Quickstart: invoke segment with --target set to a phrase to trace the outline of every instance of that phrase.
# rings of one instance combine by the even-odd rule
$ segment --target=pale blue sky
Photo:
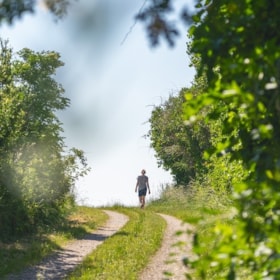
[[[143,4],[143,0],[95,0],[78,0],[70,9],[67,17],[62,21],[55,23],[52,17],[42,9],[38,9],[36,15],[25,15],[21,21],[17,21],[12,27],[2,25],[1,30],[1,37],[9,41],[15,52],[25,47],[36,51],[51,50],[58,51],[65,66],[58,70],[57,80],[62,84],[66,91],[66,96],[71,99],[71,106],[65,111],[58,114],[64,125],[66,142],[69,147],[75,147],[84,150],[93,171],[78,183],[76,189],[78,202],[89,205],[98,206],[120,203],[126,205],[138,205],[138,197],[134,191],[136,178],[144,167],[149,177],[152,194],[148,200],[158,195],[162,184],[172,182],[170,174],[158,167],[148,139],[142,138],[149,130],[148,120],[153,106],[159,104],[167,99],[170,94],[176,94],[181,88],[190,86],[194,75],[194,70],[189,67],[189,59],[186,53],[187,28],[181,25],[181,36],[175,49],[168,48],[165,42],[155,49],[150,48],[143,25],[137,23],[122,45],[121,43],[134,22],[134,16]],[[178,0],[174,2],[179,7],[188,1]]]

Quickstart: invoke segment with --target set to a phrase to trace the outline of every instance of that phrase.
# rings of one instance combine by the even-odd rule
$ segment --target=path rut
[[[162,280],[160,279],[169,280],[186,280],[185,274],[189,271],[183,264],[183,259],[186,257],[191,257],[191,248],[192,238],[191,234],[187,234],[188,231],[189,233],[192,229],[189,224],[185,224],[180,220],[174,217],[168,215],[162,214],[158,214],[165,219],[167,223],[167,227],[164,236],[161,247],[153,257],[147,267],[145,268],[140,277],[139,280]],[[176,234],[178,232],[183,232],[180,235]],[[175,245],[180,243],[181,246]]]

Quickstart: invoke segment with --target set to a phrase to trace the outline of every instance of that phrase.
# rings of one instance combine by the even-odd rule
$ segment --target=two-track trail
[[[60,280],[65,278],[78,264],[82,262],[83,258],[91,252],[106,239],[111,236],[123,227],[128,222],[128,217],[115,211],[104,210],[109,217],[107,223],[82,239],[71,242],[66,246],[43,260],[38,264],[28,268],[19,274],[12,274],[5,278],[7,280]],[[160,279],[177,280],[186,279],[184,275],[187,271],[186,267],[183,265],[182,258],[191,256],[191,236],[186,233],[190,226],[182,223],[183,222],[171,216],[158,214],[166,220],[167,225],[161,247],[151,259],[147,267],[141,273],[139,280],[162,280]],[[184,244],[182,247],[174,245],[180,242]],[[180,235],[176,234],[178,232],[184,232]]]
[[[121,214],[114,211],[104,210],[109,217],[108,221],[105,225],[100,227],[93,233],[86,236],[80,240],[76,240],[67,244],[63,249],[56,252],[43,260],[38,265],[28,268],[21,273],[17,275],[11,275],[6,278],[8,280],[36,280],[40,279],[49,280],[58,280],[62,279],[77,266],[81,262],[83,258],[91,252],[107,238],[111,236],[124,226],[128,220],[127,216]]]

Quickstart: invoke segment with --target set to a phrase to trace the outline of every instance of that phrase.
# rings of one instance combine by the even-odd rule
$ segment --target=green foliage
[[[204,93],[207,88],[207,82],[206,75],[197,76],[191,88],[182,90],[179,96],[170,98],[163,106],[155,109],[152,114],[150,135],[152,142],[152,146],[156,151],[160,164],[162,162],[165,168],[169,167],[173,174],[179,176],[175,167],[181,164],[186,173],[192,167],[196,175],[180,181],[183,187],[169,188],[164,191],[159,200],[154,202],[149,207],[155,211],[164,212],[178,217],[197,226],[194,242],[194,250],[199,259],[189,262],[195,269],[193,278],[221,279],[227,274],[231,275],[227,263],[216,264],[211,258],[219,254],[217,248],[222,239],[218,233],[220,228],[226,229],[231,234],[234,230],[235,222],[230,219],[235,213],[235,203],[232,196],[233,192],[233,186],[244,182],[250,174],[250,170],[246,169],[241,159],[231,157],[230,151],[239,151],[242,143],[235,137],[239,134],[237,129],[232,130],[229,135],[224,133],[224,124],[229,114],[232,118],[231,109],[223,99],[219,100],[216,94],[212,95]],[[180,147],[180,151],[187,157],[178,157],[168,148],[170,144]],[[193,56],[193,62],[197,70],[201,62],[197,56]],[[228,144],[229,140],[234,137],[238,140],[229,148]],[[192,165],[189,159],[196,163]],[[246,271],[242,268],[242,274]],[[240,113],[244,110],[240,108]],[[222,274],[219,269],[223,270]],[[186,114],[189,118],[185,118]],[[198,149],[193,143],[197,145]]]
[[[206,75],[208,83],[205,93],[198,96],[188,95],[188,101],[185,106],[185,118],[192,122],[203,118],[210,122],[214,120],[221,120],[221,138],[216,142],[213,154],[227,153],[231,160],[241,161],[245,169],[245,180],[241,182],[235,182],[233,189],[238,215],[234,228],[223,225],[217,225],[215,232],[218,239],[212,254],[205,257],[199,254],[200,261],[195,264],[200,271],[200,278],[207,279],[207,269],[214,269],[221,279],[236,279],[244,274],[244,271],[250,275],[250,279],[278,279],[280,274],[279,269],[279,251],[278,236],[280,221],[278,213],[280,201],[279,190],[280,171],[279,167],[280,133],[279,103],[280,99],[279,88],[280,81],[279,72],[280,53],[279,44],[280,39],[278,30],[279,22],[278,12],[280,8],[280,1],[230,1],[221,0],[217,1],[197,1],[198,11],[194,17],[194,23],[190,30],[191,42],[190,53],[200,57],[201,63],[198,68],[198,75]],[[204,114],[206,108],[211,108],[210,114]],[[198,241],[197,246],[198,252],[200,245]]]
[[[166,15],[173,11],[172,1],[168,0],[164,0],[160,1],[150,1],[152,2],[150,6],[146,6],[142,11],[142,8],[136,16],[136,19],[146,23],[147,26],[146,29],[150,42],[152,46],[156,46],[159,44],[161,37],[166,40],[169,46],[173,47],[175,43],[176,37],[178,37],[179,33],[177,29],[174,24],[170,21],[166,19]]]
[[[36,53],[28,49],[24,49],[14,55],[7,42],[1,41],[0,70],[0,168],[0,210],[1,238],[10,237],[15,235],[35,231],[39,226],[52,225],[60,221],[73,202],[73,189],[75,180],[87,172],[87,164],[82,152],[75,148],[66,153],[64,141],[61,135],[62,125],[55,114],[57,110],[62,110],[69,106],[69,100],[63,96],[64,88],[53,79],[57,68],[63,66],[58,53],[52,52]]]
[[[203,168],[204,161],[202,152],[210,146],[209,137],[209,128],[202,122],[192,126],[186,126],[183,121],[182,112],[182,106],[185,100],[184,96],[186,89],[182,89],[178,96],[170,96],[168,100],[162,105],[155,107],[150,118],[150,130],[148,135],[151,141],[151,145],[156,152],[158,164],[163,166],[165,169],[170,170],[178,184],[188,184],[192,178],[193,180]]]
[[[36,4],[38,4],[37,1],[33,0],[2,0],[1,2],[0,19],[0,24],[3,22],[7,22],[11,25],[16,19],[20,18],[23,14],[28,13],[33,13],[35,9]],[[56,18],[60,18],[64,16],[71,1],[72,0],[45,0],[40,4],[45,6]]]

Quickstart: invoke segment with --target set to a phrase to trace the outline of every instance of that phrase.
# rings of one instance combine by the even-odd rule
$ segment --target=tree
[[[215,154],[223,151],[228,153],[232,159],[241,159],[250,175],[243,183],[234,185],[234,196],[237,203],[238,219],[234,229],[225,225],[215,228],[220,235],[213,254],[207,257],[201,270],[201,277],[205,277],[205,272],[213,263],[224,279],[234,279],[245,273],[254,279],[278,279],[280,274],[279,269],[279,258],[280,248],[278,240],[278,234],[280,223],[278,212],[280,203],[279,188],[280,172],[279,165],[280,159],[279,155],[280,147],[279,88],[280,82],[279,69],[280,55],[279,46],[280,38],[278,30],[280,2],[272,0],[268,1],[262,0],[257,2],[249,1],[197,1],[198,12],[193,16],[194,24],[190,29],[191,43],[190,52],[201,57],[201,64],[197,74],[207,74],[208,86],[204,94],[198,97],[189,96],[186,113],[188,119],[195,115],[198,121],[202,109],[209,105],[216,106],[214,113],[206,117],[210,119],[216,119],[223,115],[224,119],[222,130],[225,139],[217,144]],[[218,106],[222,102],[223,106]]]
[[[186,186],[190,181],[196,177],[197,173],[202,171],[204,162],[203,155],[204,150],[210,147],[208,127],[202,122],[198,125],[190,126],[185,125],[182,117],[183,111],[183,104],[185,100],[184,96],[187,89],[182,89],[178,96],[170,96],[168,100],[163,104],[154,108],[150,120],[149,119],[151,128],[148,134],[150,138],[152,148],[155,150],[159,165],[162,165],[165,169],[170,170],[176,180],[177,184]]]
[[[61,135],[62,126],[56,115],[56,111],[66,109],[69,105],[69,99],[63,96],[64,88],[53,79],[57,68],[63,66],[58,53],[52,52],[46,52],[36,53],[26,48],[16,54],[8,47],[8,43],[1,41],[0,71],[1,75],[0,82],[0,198],[0,221],[3,226],[1,233],[11,235],[36,229],[39,225],[55,223],[62,217],[63,209],[69,202],[73,201],[73,189],[76,178],[87,170],[86,161],[81,150],[73,149],[69,152],[66,151],[64,141]],[[81,160],[81,165],[76,161]]]

